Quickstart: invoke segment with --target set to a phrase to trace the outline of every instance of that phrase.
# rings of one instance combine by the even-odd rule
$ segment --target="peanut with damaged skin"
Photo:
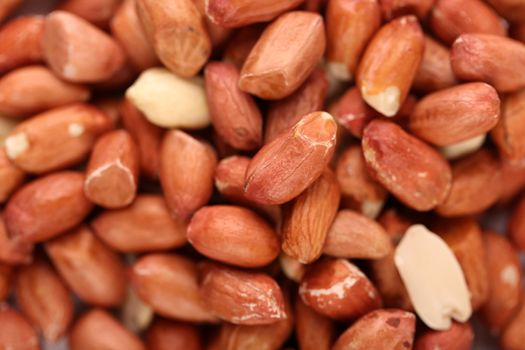
[[[359,319],[340,336],[332,348],[334,350],[345,350],[356,349],[360,350],[371,349],[390,349],[394,350],[401,349],[411,349],[414,340],[415,326],[415,315],[406,311],[394,309],[381,309],[369,313]]]
[[[40,174],[69,167],[78,163],[86,158],[98,136],[112,128],[111,120],[100,110],[88,104],[74,104],[49,110],[32,117],[18,124],[9,134],[5,140],[5,150],[8,158],[17,166],[27,172]]]
[[[406,98],[423,56],[424,44],[423,33],[416,17],[412,16],[405,16],[395,19],[382,27],[374,36],[366,49],[358,67],[356,81],[364,100],[374,109],[385,116],[391,117],[396,114]]]
[[[0,299],[25,313],[28,321],[5,320],[0,327],[0,348],[21,337],[34,341],[28,348],[54,348],[53,339],[75,350],[172,350],[250,350],[429,349],[465,350],[472,346],[474,324],[477,337],[485,326],[473,319],[482,316],[504,350],[522,349],[523,302],[522,270],[517,257],[525,242],[520,226],[521,202],[512,214],[508,235],[484,238],[479,228],[497,225],[525,185],[525,172],[521,116],[523,40],[519,0],[347,0],[62,0],[54,5],[36,1],[46,16],[15,17],[34,9],[28,0],[0,28],[0,205]],[[74,71],[79,76],[64,76],[64,67]]]
[[[285,309],[284,297],[278,284],[269,276],[262,273],[239,270],[213,263],[207,262],[201,266],[201,275],[200,294],[207,308],[218,317],[233,324],[246,325],[260,325],[271,324],[289,318]]]
[[[251,161],[246,173],[244,189],[247,198],[261,204],[282,204],[297,196],[318,178],[330,160],[334,152],[337,126],[334,120],[327,112],[314,112],[305,116],[287,132],[281,134],[275,139],[261,148]]]
[[[375,179],[406,205],[420,211],[429,210],[444,202],[450,190],[452,181],[452,172],[448,163],[440,154],[428,145],[403,130],[393,123],[382,120],[374,120],[365,128],[362,141],[362,148],[367,165]]]
[[[268,108],[265,127],[264,142],[266,144],[275,139],[280,134],[297,123],[304,115],[317,111],[322,110],[328,87],[328,82],[325,72],[319,69],[315,69],[303,84],[291,95],[281,100],[271,102]]]
[[[381,307],[382,303],[380,295],[374,286],[361,270],[357,266],[344,259],[325,258],[317,261],[308,268],[300,283],[299,294],[304,303],[319,313],[334,319],[341,320],[355,319],[373,310]]]
[[[361,146],[355,145],[347,148],[340,155],[336,165],[336,175],[341,190],[342,198],[342,206],[346,209],[351,209],[361,213],[373,219],[379,215],[388,196],[388,192],[377,182],[371,177],[367,169]]]
[[[320,59],[325,49],[325,33],[322,18],[316,14],[300,11],[295,11],[283,15],[267,27],[251,51],[244,64],[240,74],[239,85],[240,89],[264,99],[280,99],[290,95],[305,81]]]
[[[124,207],[132,203],[135,198],[138,187],[139,157],[137,146],[128,132],[124,130],[118,130],[107,133],[99,138],[94,145],[90,159],[87,166],[86,177],[84,184],[84,191],[87,198],[94,203],[106,208],[114,209]]]
[[[327,50],[326,55],[328,71],[339,80],[352,80],[355,75],[358,63],[365,48],[370,39],[380,26],[381,22],[380,6],[377,0],[330,0],[328,4],[326,12],[327,42]]]

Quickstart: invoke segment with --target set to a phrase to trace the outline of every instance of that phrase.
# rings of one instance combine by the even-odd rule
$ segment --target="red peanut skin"
[[[210,258],[233,265],[244,267],[260,267],[268,264],[278,256],[280,249],[280,241],[274,229],[262,218],[250,210],[242,207],[223,205],[201,207],[193,216],[189,224],[187,231],[188,240],[198,252]]]
[[[305,116],[291,129],[260,149],[251,161],[246,173],[244,190],[247,198],[261,204],[282,204],[297,196],[320,176],[325,167],[331,159],[335,148],[337,124],[329,114],[322,112],[315,112]]]
[[[38,242],[45,241],[61,234],[82,222],[94,206],[88,201],[83,192],[84,175],[78,172],[64,171],[42,177],[27,184],[14,194],[7,204],[4,213],[4,218],[9,237],[16,239],[21,239],[28,242]]]
[[[161,149],[161,162],[160,179],[166,201],[173,215],[180,220],[185,221],[198,209],[207,203],[212,194],[214,174],[217,162],[217,156],[214,150],[209,144],[200,141],[182,131],[176,130],[171,130],[165,134]]]
[[[206,66],[204,73],[205,79],[205,88],[211,120],[215,130],[222,139],[233,147],[240,150],[252,150],[258,148],[262,141],[262,116],[253,98],[248,94],[240,90],[237,85],[240,76],[238,71],[235,66],[229,63],[217,62],[209,62]]]

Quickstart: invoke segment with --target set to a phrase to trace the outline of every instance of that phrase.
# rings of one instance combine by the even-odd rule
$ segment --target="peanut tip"
[[[18,133],[13,135],[6,138],[5,142],[5,146],[6,154],[9,159],[15,159],[29,149],[29,142],[26,133]]]
[[[362,95],[364,100],[373,108],[385,116],[390,117],[394,116],[398,111],[400,107],[400,91],[398,87],[394,86],[390,86],[385,89],[379,93],[373,95],[367,93],[366,88],[362,88]]]

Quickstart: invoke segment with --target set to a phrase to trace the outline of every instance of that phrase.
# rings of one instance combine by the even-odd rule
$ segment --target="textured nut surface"
[[[332,157],[335,146],[337,125],[334,120],[327,112],[315,112],[305,116],[287,132],[283,133],[271,142],[261,148],[251,161],[246,173],[244,190],[247,198],[261,204],[282,204],[297,196],[318,178]]]
[[[379,3],[375,0],[337,0],[328,2],[325,19],[326,23],[327,47],[326,58],[328,62],[327,67],[332,75],[341,80],[351,80],[355,74],[356,69],[362,54],[368,42],[372,36],[380,26],[381,22],[381,16]]]
[[[40,174],[54,170],[64,169],[81,161],[88,155],[97,137],[111,128],[111,120],[99,109],[87,104],[74,104],[49,110],[39,114],[18,124],[9,134],[5,140],[5,148],[8,158],[18,167],[28,172]]]
[[[321,58],[325,48],[325,35],[322,17],[314,13],[299,11],[285,13],[266,28],[247,58],[241,71],[239,86],[242,90],[265,99],[278,99],[286,97],[295,91],[307,78]]]
[[[212,194],[214,173],[217,162],[217,156],[214,150],[209,144],[196,139],[184,132],[179,130],[173,129],[165,134],[161,150],[161,161],[160,178],[163,191],[168,207],[175,217],[183,221],[187,220],[192,213],[207,203]]]
[[[349,147],[342,152],[337,160],[336,169],[337,180],[341,189],[343,207],[355,210],[370,218],[375,218],[380,213],[389,193],[377,182],[372,178],[367,169],[366,164],[361,147],[357,145]]]
[[[135,198],[138,187],[139,159],[139,155],[137,147],[130,134],[124,130],[115,130],[104,135],[97,140],[93,147],[91,156],[87,166],[86,177],[84,184],[84,191],[88,199],[94,203],[106,208],[121,208],[131,204]]]
[[[443,41],[450,45],[460,35],[466,33],[482,33],[502,36],[506,36],[506,29],[502,20],[494,10],[482,1],[478,0],[438,0],[433,7],[430,18],[430,24],[434,33]]]
[[[112,248],[118,251],[127,252],[140,252],[170,249],[180,247],[186,243],[186,225],[180,221],[172,218],[163,198],[159,195],[143,194],[137,196],[133,203],[129,206],[121,209],[104,211],[91,221],[91,226],[99,238]]]
[[[123,68],[125,61],[125,55],[123,51],[113,38],[80,17],[64,11],[55,11],[45,17],[42,45],[45,59],[54,73],[65,80],[75,82],[99,82],[110,79],[116,73]]]
[[[5,208],[4,217],[8,235],[14,239],[18,238],[25,241],[34,242],[44,241],[60,234],[82,222],[92,209],[93,205],[84,195],[83,188],[84,176],[77,172],[65,171],[51,174],[37,179],[25,185],[11,197]]]
[[[403,310],[391,309],[383,309],[373,311],[360,318],[340,336],[332,348],[333,350],[368,349],[383,349],[402,350],[411,349],[414,339],[416,317],[411,313]]]
[[[320,69],[315,69],[304,83],[291,95],[283,99],[277,101],[273,101],[269,103],[266,119],[264,141],[265,145],[272,141],[280,134],[297,123],[303,116],[316,111],[322,110],[328,87],[328,81],[325,72]]]
[[[377,111],[388,117],[394,116],[398,111],[405,100],[423,56],[424,44],[424,37],[416,16],[404,16],[387,23],[376,33],[367,47],[358,67],[356,82],[365,101]]]
[[[287,318],[283,294],[278,284],[269,276],[263,273],[243,271],[212,263],[205,263],[202,267],[200,294],[208,309],[215,315],[224,320],[235,324],[254,325],[271,324]]]
[[[220,62],[211,62],[206,65],[204,76],[205,78],[205,87],[208,106],[212,123],[214,128],[220,137],[227,143],[236,149],[245,150],[250,150],[258,148],[262,141],[262,116],[253,98],[248,94],[240,90],[237,85],[240,77],[239,72],[232,64]]]
[[[252,350],[261,349],[274,350],[281,349],[283,345],[290,336],[293,330],[294,320],[292,316],[288,301],[285,300],[286,305],[287,318],[270,324],[260,325],[239,325],[224,323],[221,327],[217,338],[212,342],[210,350],[230,350],[243,349]]]
[[[163,1],[151,0],[136,0],[137,12],[147,36],[161,62],[173,72],[182,77],[190,77],[195,75],[207,61],[211,52],[211,42],[202,17],[194,1],[190,0]]]
[[[163,127],[170,128],[177,127],[191,129],[197,129],[207,127],[210,122],[205,94],[204,85],[202,79],[197,77],[191,78],[182,78],[177,76],[164,68],[151,68],[142,72],[138,79],[127,89],[126,96],[145,116],[151,123]]]
[[[464,322],[470,318],[472,311],[470,300],[470,295],[463,272],[459,263],[452,251],[442,239],[422,225],[414,225],[409,228],[396,249],[394,258],[396,266],[406,287],[411,300],[418,315],[426,325],[435,330],[446,330],[450,328],[453,319]]]
[[[279,253],[280,241],[274,229],[262,218],[250,210],[242,207],[226,205],[216,205],[214,206],[206,206],[198,210],[192,217],[187,230],[187,238],[194,248],[202,254],[212,259],[233,265],[244,267],[260,267],[268,264],[277,257]]]
[[[446,146],[478,136],[487,132],[497,124],[500,114],[500,100],[495,89],[486,83],[468,83],[441,90],[426,96],[418,102],[409,119],[409,129],[417,136],[437,146]]]
[[[451,186],[452,174],[449,164],[439,153],[423,142],[407,133],[395,124],[381,120],[373,120],[365,129],[362,141],[362,148],[367,165],[373,176],[395,196],[404,203],[410,207],[420,211],[429,210],[443,202],[448,194]]]
[[[431,92],[450,87],[456,84],[457,80],[452,70],[450,62],[450,53],[449,49],[428,36],[425,36],[425,47],[423,57],[418,71],[414,79],[413,86],[416,90],[426,92]]]
[[[197,268],[191,260],[175,254],[163,254],[157,253],[143,256],[134,263],[130,272],[132,286],[142,300],[152,307],[156,313],[166,317],[193,322],[209,322],[216,320],[205,307],[202,299],[199,295],[198,276]]]
[[[41,112],[45,110],[77,102],[84,102],[90,98],[90,92],[88,88],[82,85],[70,83],[61,80],[52,73],[49,69],[42,66],[29,66],[17,69],[7,74],[0,79],[0,113],[4,114],[11,117],[24,117]]]
[[[126,284],[125,266],[119,255],[111,250],[98,239],[87,226],[82,225],[60,237],[45,243],[45,249],[53,264],[68,285],[80,299],[93,305],[108,306],[118,306],[124,299]]]
[[[381,298],[374,286],[357,266],[344,259],[325,258],[317,261],[309,267],[300,284],[299,290],[299,294],[305,304],[311,307],[316,311],[328,317],[343,320],[353,319],[361,316],[372,310],[381,307]]]
[[[281,231],[283,242],[282,249],[286,254],[304,264],[317,260],[323,251],[326,239],[337,212],[339,206],[340,196],[340,192],[336,177],[331,170],[326,169],[317,180],[289,204],[285,206]]]
[[[385,257],[388,253],[390,249],[390,238],[382,227],[373,220],[354,211],[345,209],[338,212],[328,232],[323,249],[323,253],[330,256],[353,259],[379,259]]]
[[[469,81],[483,81],[491,85],[500,92],[511,92],[519,89],[525,86],[525,62],[521,58],[525,53],[525,45],[518,41],[509,38],[487,34],[471,34],[462,34],[454,43],[451,52],[451,63],[453,71],[458,78]]]

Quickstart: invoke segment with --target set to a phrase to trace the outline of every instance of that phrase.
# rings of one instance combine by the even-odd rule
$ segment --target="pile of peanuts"
[[[505,350],[525,350],[525,287],[520,256],[525,250],[525,136],[525,2],[521,0],[61,0],[49,13],[17,15],[31,0],[1,0],[0,5],[0,350],[70,349],[77,350],[469,350],[488,343]],[[502,215],[506,227],[494,232],[493,217]]]

